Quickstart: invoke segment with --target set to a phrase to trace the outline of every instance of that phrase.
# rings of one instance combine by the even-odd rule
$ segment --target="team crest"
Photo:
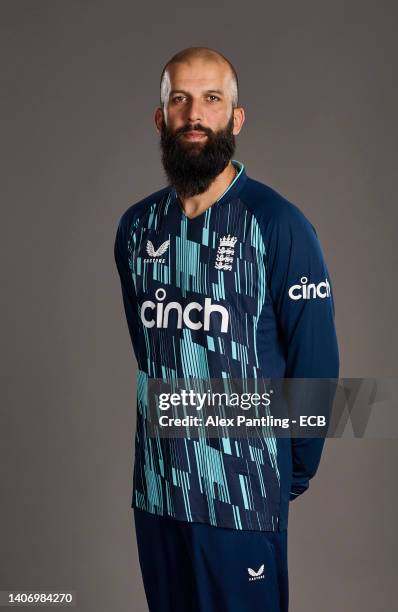
[[[232,270],[233,261],[234,257],[234,253],[235,245],[237,241],[237,237],[232,236],[231,237],[229,233],[228,236],[224,236],[220,238],[219,245],[217,251],[216,259],[215,264],[215,269],[222,270]]]

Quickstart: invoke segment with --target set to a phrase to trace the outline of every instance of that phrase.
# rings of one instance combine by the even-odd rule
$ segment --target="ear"
[[[157,107],[155,111],[154,118],[155,125],[158,132],[160,133],[162,124],[163,122],[163,113],[161,107]]]
[[[245,120],[245,112],[243,107],[237,107],[233,109],[234,119],[233,134],[236,135],[241,131],[243,124]]]

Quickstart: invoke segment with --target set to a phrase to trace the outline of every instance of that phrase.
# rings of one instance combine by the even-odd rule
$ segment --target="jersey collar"
[[[231,161],[238,171],[238,172],[234,179],[231,183],[226,189],[219,197],[216,201],[218,203],[223,203],[235,197],[239,193],[247,179],[247,175],[246,173],[244,164],[240,161],[233,159]],[[173,199],[177,198],[177,195],[175,187],[171,187],[171,194]]]
[[[232,160],[233,165],[235,166],[238,171],[237,175],[232,182],[216,201],[221,203],[232,198],[237,195],[243,186],[247,178],[244,165],[243,163],[237,160]]]

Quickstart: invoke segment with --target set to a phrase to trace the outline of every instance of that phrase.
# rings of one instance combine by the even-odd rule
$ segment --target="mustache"
[[[208,135],[212,135],[212,130],[209,129],[204,127],[199,124],[198,124],[194,126],[185,126],[175,131],[176,136],[187,132],[198,131],[199,131]]]

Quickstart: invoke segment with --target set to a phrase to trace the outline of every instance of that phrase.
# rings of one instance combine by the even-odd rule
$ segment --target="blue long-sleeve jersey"
[[[119,220],[114,249],[115,259],[120,277],[125,314],[138,367],[137,382],[137,417],[132,507],[181,520],[205,522],[215,526],[251,530],[280,531],[287,528],[289,502],[306,490],[319,465],[324,440],[320,438],[263,438],[230,442],[226,438],[174,439],[148,434],[148,383],[150,379],[220,378],[337,378],[339,371],[338,349],[334,321],[334,305],[331,282],[315,229],[299,208],[268,186],[249,177],[242,162],[232,160],[239,173],[220,198],[203,213],[191,220],[186,216],[174,187],[165,187],[128,208]]]

